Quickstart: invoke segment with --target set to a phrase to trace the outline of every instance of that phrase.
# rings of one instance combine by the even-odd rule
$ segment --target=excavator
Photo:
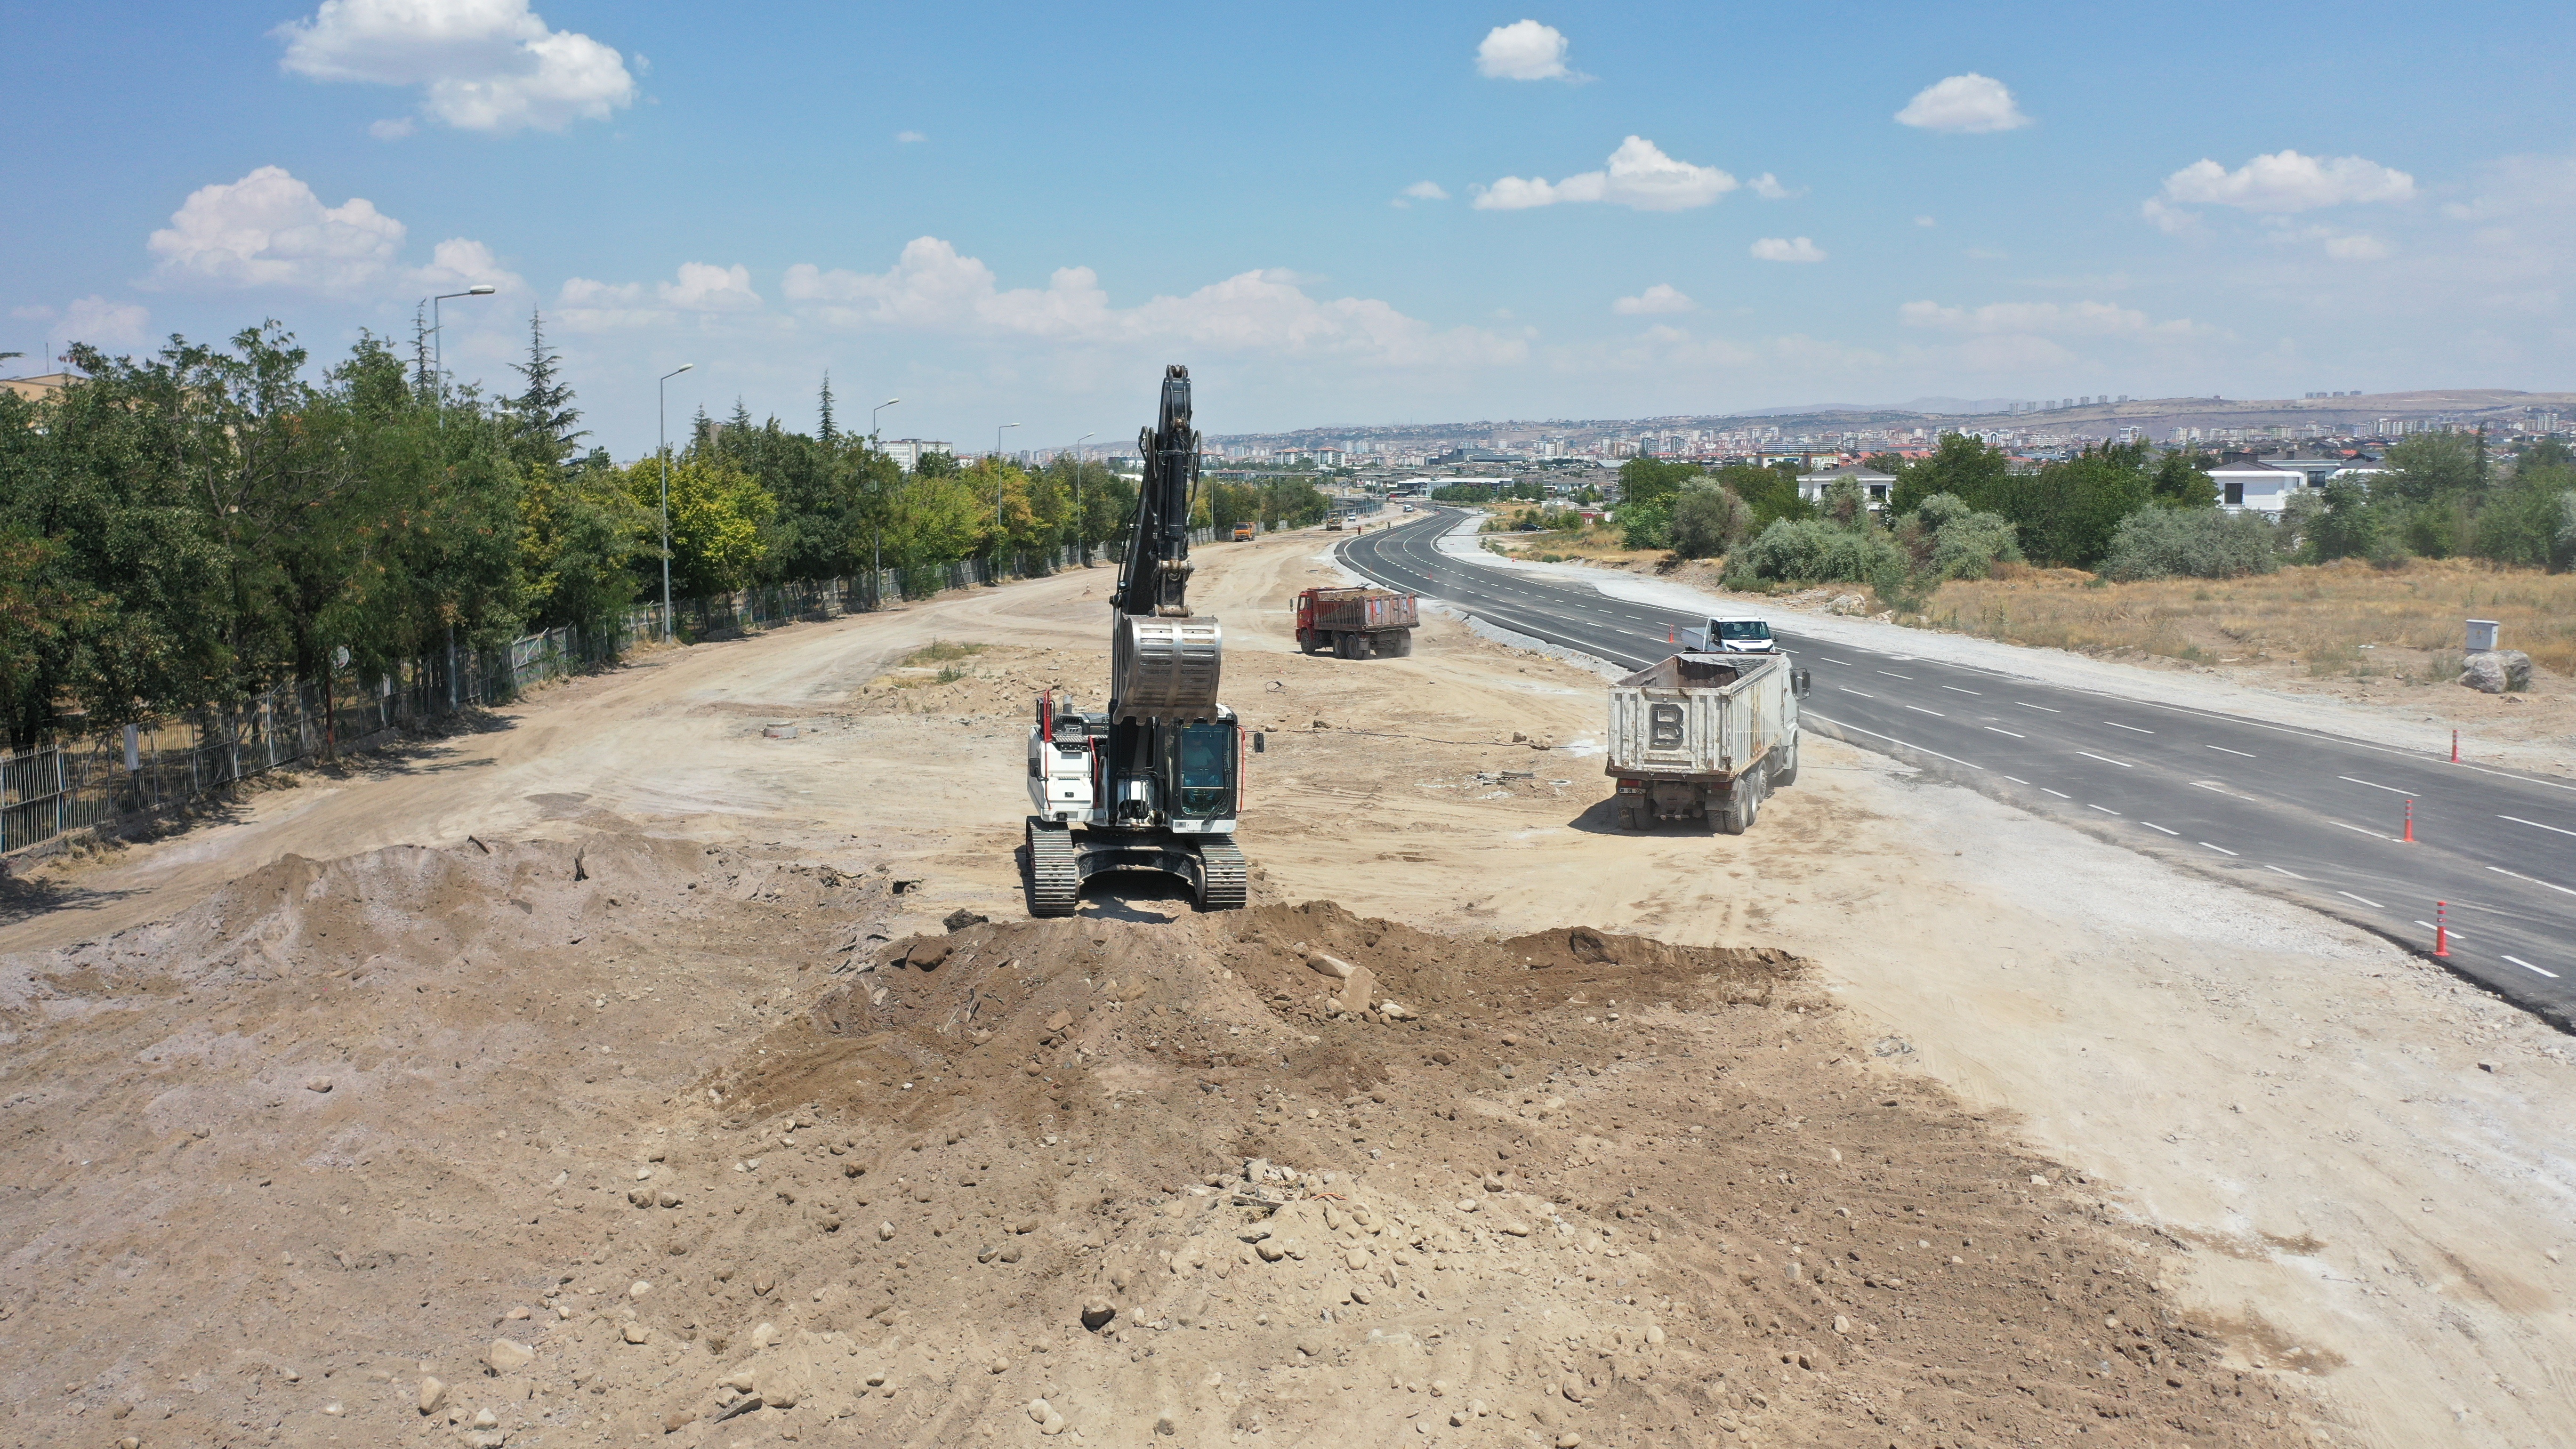
[[[1027,748],[1028,789],[1035,811],[1026,820],[1026,872],[1031,914],[1040,917],[1074,915],[1083,882],[1105,872],[1158,872],[1187,882],[1201,910],[1241,909],[1246,899],[1246,859],[1234,842],[1241,796],[1243,733],[1234,712],[1219,701],[1224,635],[1216,617],[1193,614],[1188,604],[1190,517],[1199,475],[1199,436],[1192,426],[1191,382],[1186,367],[1175,364],[1164,373],[1157,424],[1138,437],[1145,471],[1112,602],[1111,681],[1106,709],[1072,710],[1051,690],[1039,697]]]

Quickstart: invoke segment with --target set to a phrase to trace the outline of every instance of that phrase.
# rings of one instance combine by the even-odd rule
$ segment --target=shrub
[[[1669,530],[1671,547],[1685,558],[1702,558],[1725,553],[1743,541],[1753,530],[1753,509],[1731,489],[1699,478],[1686,482],[1672,507]]]
[[[1839,527],[1821,520],[1780,519],[1732,554],[1723,580],[1729,588],[1747,587],[1762,581],[1807,582],[1885,582],[1898,587],[1911,569],[1912,558],[1884,531],[1868,524],[1855,528]]]
[[[2273,571],[2279,566],[2278,526],[2256,513],[2231,515],[2213,510],[2148,509],[2128,516],[2116,529],[2102,571],[2107,577],[2122,581],[2171,577],[2228,578]]]
[[[1671,546],[1671,518],[1666,509],[1658,504],[1622,504],[1616,515],[1625,545],[1632,549],[1663,549]]]

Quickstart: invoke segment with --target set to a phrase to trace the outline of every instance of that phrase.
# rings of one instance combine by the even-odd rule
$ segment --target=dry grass
[[[2207,664],[2301,661],[2316,676],[2344,675],[2447,682],[2458,672],[2467,617],[2498,620],[2503,648],[2524,650],[2539,668],[2576,675],[2576,575],[2548,575],[2456,560],[2418,561],[2392,571],[2348,561],[2240,579],[2100,583],[2076,570],[2009,569],[2007,578],[1946,583],[1910,623],[2024,644],[2094,653],[2133,651]]]
[[[1488,548],[1541,562],[1584,561],[1626,566],[1641,560],[1660,559],[1661,551],[1632,549],[1625,545],[1621,530],[1614,526],[1598,524],[1579,529],[1535,532],[1496,532],[1482,535]]]

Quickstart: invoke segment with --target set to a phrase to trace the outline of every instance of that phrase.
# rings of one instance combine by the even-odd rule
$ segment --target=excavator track
[[[1203,869],[1198,906],[1205,911],[1241,909],[1247,904],[1247,859],[1230,837],[1210,836],[1200,838],[1198,850]]]
[[[1068,828],[1042,823],[1033,817],[1026,822],[1029,878],[1030,913],[1037,917],[1065,917],[1074,915],[1078,905],[1080,886],[1079,853]]]

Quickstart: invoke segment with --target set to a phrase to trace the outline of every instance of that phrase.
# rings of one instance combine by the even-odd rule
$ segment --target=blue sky
[[[1161,363],[1191,363],[1208,431],[1509,417],[1628,416],[1926,396],[2275,395],[2442,386],[2576,388],[2568,280],[2576,259],[2576,111],[2563,100],[2571,31],[2555,7],[1912,6],[1334,7],[683,6],[478,0],[292,0],[277,4],[10,6],[0,68],[18,139],[0,159],[0,349],[40,354],[74,336],[126,351],[278,317],[325,355],[366,327],[405,334],[418,297],[489,279],[499,295],[447,306],[450,368],[503,386],[540,306],[599,437],[622,458],[651,447],[654,376],[686,360],[673,411],[734,403],[810,428],[816,379],[829,367],[847,419],[894,395],[884,429],[982,447],[1008,421],[1012,447],[1121,439],[1148,416]]]

